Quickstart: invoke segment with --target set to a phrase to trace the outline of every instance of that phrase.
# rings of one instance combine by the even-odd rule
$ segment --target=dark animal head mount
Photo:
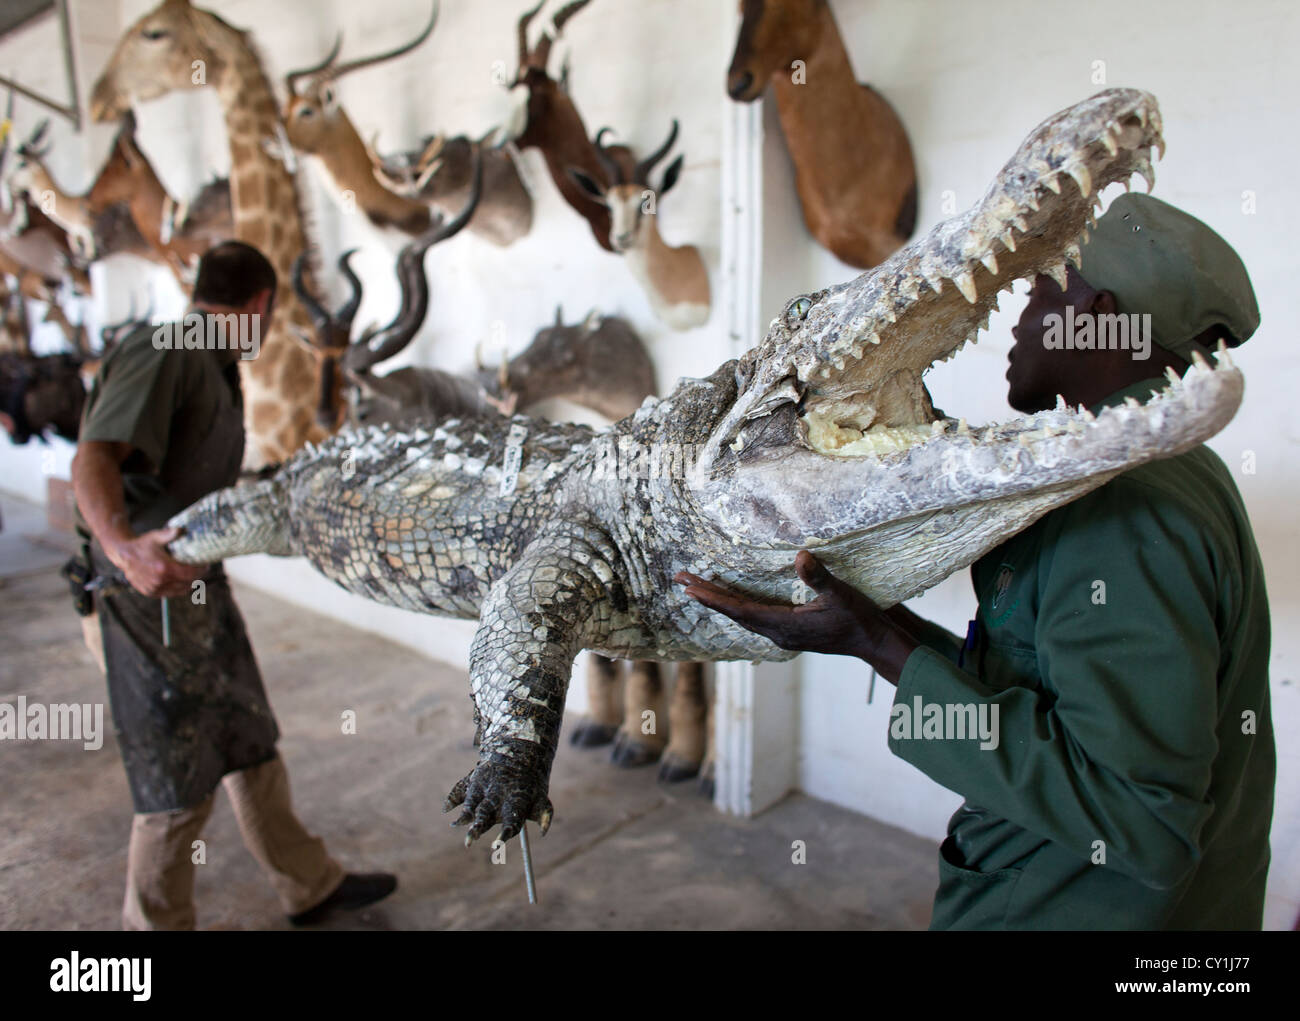
[[[478,382],[486,401],[508,415],[550,398],[560,398],[589,408],[614,421],[632,413],[656,388],[651,358],[636,331],[623,318],[602,315],[593,308],[581,322],[564,324],[562,310],[557,306],[555,322],[541,328],[526,349],[493,370],[478,362]]]
[[[7,353],[0,355],[0,415],[13,443],[21,445],[35,437],[47,442],[47,433],[52,432],[72,442],[76,442],[86,395],[81,376],[82,361],[79,357],[67,354],[39,356]]]
[[[385,327],[365,331],[357,340],[351,340],[353,322],[362,297],[362,285],[350,265],[351,250],[339,258],[339,268],[350,284],[351,296],[332,315],[304,282],[306,253],[300,254],[294,264],[291,284],[311,317],[315,333],[314,338],[302,338],[321,360],[321,392],[316,419],[325,427],[336,428],[343,415],[342,389],[345,380],[357,384],[377,364],[396,355],[408,345],[421,328],[427,314],[429,294],[423,262],[429,248],[458,234],[471,219],[482,194],[482,158],[475,152],[472,190],[464,208],[450,221],[440,216],[425,232],[409,241],[399,252],[396,266],[401,292],[399,311]]]

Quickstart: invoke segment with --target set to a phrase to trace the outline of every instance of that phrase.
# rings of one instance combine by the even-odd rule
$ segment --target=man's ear
[[[1103,290],[1095,293],[1091,305],[1091,311],[1095,314],[1112,315],[1117,313],[1118,307],[1115,297],[1111,291]]]
[[[0,424],[12,439],[16,432],[16,424],[13,418],[6,413],[0,411]]]
[[[274,301],[273,297],[273,293],[269,288],[258,293],[254,298],[255,303],[254,307],[257,312],[264,316],[269,320],[272,314]]]

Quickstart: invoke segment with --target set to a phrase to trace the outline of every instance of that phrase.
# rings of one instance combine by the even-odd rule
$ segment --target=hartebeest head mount
[[[321,390],[316,419],[324,427],[335,428],[343,416],[342,391],[345,382],[363,387],[373,367],[402,351],[418,333],[427,315],[429,294],[423,259],[430,247],[459,233],[471,219],[482,193],[482,158],[475,152],[473,186],[465,207],[451,220],[437,215],[429,228],[406,244],[399,252],[396,268],[401,294],[399,311],[384,328],[367,327],[356,340],[351,339],[353,323],[363,295],[363,285],[349,263],[355,249],[342,253],[337,266],[349,284],[350,295],[334,314],[329,312],[304,281],[307,253],[301,253],[294,261],[291,284],[312,320],[315,335],[298,337],[321,361]]]
[[[624,252],[636,245],[640,236],[643,217],[655,215],[657,208],[657,200],[675,185],[680,176],[685,157],[681,154],[667,166],[657,187],[651,184],[650,177],[654,167],[666,157],[676,140],[679,128],[678,120],[674,119],[669,135],[663,144],[650,155],[628,167],[615,150],[603,144],[603,135],[612,129],[604,127],[597,132],[594,145],[611,184],[606,187],[578,167],[570,167],[568,172],[590,198],[605,205],[609,209],[611,218],[610,242],[616,251]]]
[[[815,50],[828,16],[827,0],[742,0],[740,7],[742,19],[732,60],[727,76],[727,92],[733,100],[746,103],[755,101],[763,94],[770,79],[776,73],[789,73],[795,60],[805,59]]]
[[[439,0],[433,0],[429,21],[417,37],[401,46],[376,54],[342,63],[337,62],[343,41],[341,31],[328,54],[317,64],[290,72],[284,79],[289,95],[285,116],[286,132],[292,145],[303,152],[318,153],[329,143],[331,122],[340,115],[333,84],[346,74],[395,59],[419,47],[431,34],[439,15]]]

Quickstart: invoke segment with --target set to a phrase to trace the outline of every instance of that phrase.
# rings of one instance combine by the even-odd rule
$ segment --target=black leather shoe
[[[387,873],[359,874],[347,873],[332,894],[319,904],[305,911],[287,917],[293,925],[308,925],[320,922],[336,910],[354,910],[376,902],[388,896],[397,888],[397,877]]]

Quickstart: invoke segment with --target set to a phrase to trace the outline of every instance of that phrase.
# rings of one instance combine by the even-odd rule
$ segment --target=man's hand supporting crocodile
[[[1239,405],[1243,379],[1229,364],[1194,369],[1168,396],[1143,408],[1116,408],[1096,417],[1064,407],[982,429],[936,417],[920,378],[931,362],[951,356],[986,324],[999,292],[1042,271],[1063,280],[1102,187],[1150,171],[1151,150],[1163,146],[1155,98],[1136,90],[1115,88],[1047,119],[1026,139],[979,204],[852,281],[791,300],[758,346],[705,379],[688,380],[604,431],[517,418],[488,423],[451,420],[408,432],[373,427],[344,433],[299,454],[269,480],[214,493],[169,522],[185,531],[169,548],[187,564],[255,552],[302,556],[348,591],[414,611],[479,620],[470,655],[471,688],[480,740],[479,762],[447,798],[474,839],[500,823],[502,840],[516,835],[525,819],[550,822],[549,780],[573,657],[584,648],[617,658],[671,660],[786,659],[793,654],[698,604],[672,582],[677,572],[708,573],[760,600],[789,598],[791,561],[811,546],[828,569],[881,605],[894,605],[961,569],[1037,518],[1135,465],[1184,452],[1223,428]]]
[[[1240,497],[1224,465],[1205,447],[1136,468],[1043,518],[978,560],[971,570],[980,608],[965,643],[899,605],[885,611],[801,550],[794,568],[818,598],[797,607],[758,601],[691,573],[678,574],[686,594],[786,649],[857,656],[900,687],[891,714],[890,749],[968,800],[949,823],[932,928],[1258,928],[1262,916],[1275,769],[1268,682],[1269,623],[1262,569]],[[1036,277],[1010,351],[1009,404],[1031,414],[1065,401],[1095,408],[1145,396],[1221,339],[1236,346],[1254,333],[1259,317],[1248,276],[1235,253],[1204,224],[1154,199],[1128,195],[1113,202],[1063,289],[1047,275]],[[1096,341],[1117,315],[1150,314],[1147,343],[1113,348],[1065,346],[1060,326]],[[969,706],[980,721],[996,715],[996,740],[965,726],[943,729]]]

